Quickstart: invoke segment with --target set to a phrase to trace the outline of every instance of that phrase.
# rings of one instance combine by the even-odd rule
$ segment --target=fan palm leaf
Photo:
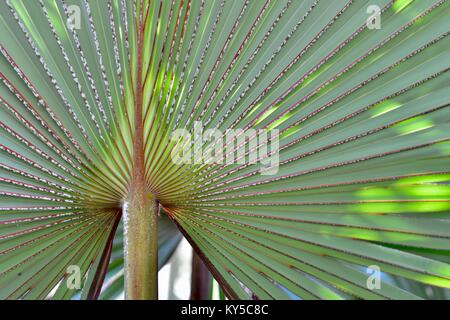
[[[115,296],[125,274],[127,298],[155,298],[157,259],[156,236],[158,211],[170,218],[202,258],[229,298],[285,299],[404,299],[427,298],[428,290],[443,298],[450,285],[449,156],[450,10],[448,1],[379,0],[375,1],[230,1],[174,0],[168,1],[75,0],[5,1],[0,2],[0,120],[0,298],[71,298],[80,293],[65,285],[71,276],[68,266],[79,266],[82,282],[81,298],[97,298],[112,255],[103,297]],[[269,155],[278,157],[271,168],[262,167],[262,159],[229,163],[193,162],[180,164],[173,160],[174,151],[189,149],[197,160],[217,145],[210,138],[192,144],[172,137],[179,129],[194,131],[200,123],[203,130],[215,129],[224,134],[238,128],[242,137],[248,132],[277,132]],[[160,231],[160,250],[167,259],[181,236],[167,223],[167,232]],[[240,143],[223,145],[225,153],[249,158],[253,150]],[[379,288],[369,288],[366,268],[376,266],[384,273]],[[369,28],[369,6],[379,8],[380,28]],[[265,147],[254,135],[248,136],[256,150]],[[144,280],[142,291],[132,291],[138,277]],[[115,231],[123,215],[125,231]],[[125,244],[125,273],[121,250]]]

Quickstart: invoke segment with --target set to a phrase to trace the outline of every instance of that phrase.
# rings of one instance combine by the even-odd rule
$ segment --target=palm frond
[[[144,162],[146,187],[195,249],[230,298],[282,299],[296,297],[304,299],[404,299],[427,298],[426,287],[442,298],[446,295],[438,288],[450,289],[450,224],[449,215],[450,95],[450,14],[449,1],[310,1],[206,1],[202,0],[140,1],[53,0],[31,1],[10,0],[0,3],[1,141],[0,152],[0,298],[71,298],[73,294],[63,283],[68,276],[67,265],[79,265],[85,285],[97,293],[111,253],[110,270],[119,270],[104,292],[106,298],[115,296],[120,285],[119,231],[112,241],[130,185],[133,157],[134,105],[142,106]],[[225,134],[235,129],[278,132],[278,165],[273,174],[263,174],[262,158],[235,163],[174,163],[173,151],[189,144],[172,138],[177,128],[192,131],[199,122],[205,130],[216,129]],[[366,268],[375,265],[385,274],[379,289],[368,288]],[[368,28],[368,5],[379,6],[381,29]],[[251,151],[243,143],[224,146],[225,153],[249,158]],[[67,24],[71,4],[80,9],[80,29]],[[216,142],[204,141],[189,147],[196,158],[198,149],[213,150]],[[254,135],[249,138],[256,149],[265,147]],[[171,230],[170,239],[180,239]]]

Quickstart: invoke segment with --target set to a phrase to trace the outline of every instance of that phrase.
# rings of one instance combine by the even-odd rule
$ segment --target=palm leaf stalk
[[[190,300],[209,300],[212,295],[212,287],[213,283],[212,281],[212,277],[206,266],[203,262],[201,258],[194,252],[192,258],[191,286],[191,291]]]
[[[127,299],[157,299],[157,271],[167,260],[183,234],[230,299],[401,299],[448,298],[450,234],[449,208],[450,102],[450,3],[444,0],[306,1],[107,0],[0,0],[0,297],[6,299],[110,299],[124,291]],[[200,125],[203,132],[220,132],[216,137],[173,138],[178,129],[194,133]],[[369,287],[366,268],[376,266],[382,273],[379,288]],[[188,151],[196,161],[181,164],[172,159],[179,150]],[[368,7],[378,8],[380,28],[370,28]],[[270,149],[254,133],[278,133],[271,137],[279,143]],[[212,161],[220,148],[225,156],[238,156],[233,163]],[[269,175],[263,161],[269,158],[278,160]],[[225,141],[226,135],[237,128],[238,143]],[[267,151],[251,159],[254,150]]]
[[[126,226],[125,269],[125,294],[128,299],[158,299],[157,284],[157,219],[159,204],[148,192],[144,175],[145,169],[144,139],[142,107],[143,103],[143,87],[142,80],[146,76],[141,74],[143,64],[144,22],[144,9],[142,8],[137,19],[137,52],[136,73],[134,95],[134,110],[133,155],[129,196],[129,201],[125,225]]]

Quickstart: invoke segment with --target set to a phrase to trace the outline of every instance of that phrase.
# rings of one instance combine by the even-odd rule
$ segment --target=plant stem
[[[141,12],[139,19],[139,31],[137,41],[137,62],[136,83],[134,101],[134,122],[133,145],[133,153],[131,179],[129,190],[129,201],[127,211],[125,215],[125,298],[135,300],[154,300],[158,298],[158,268],[157,219],[159,207],[159,203],[151,194],[147,192],[145,176],[144,143],[142,92],[142,58],[143,32],[142,21],[143,17]]]
[[[125,242],[125,299],[130,300],[156,300],[158,297],[158,257],[157,234],[157,223],[158,209],[159,205],[157,201],[146,196],[141,197],[142,193],[137,193],[131,197],[126,215]]]
[[[192,262],[191,289],[191,300],[206,300],[210,299],[210,294],[212,287],[212,277],[206,266],[198,255],[193,251]]]

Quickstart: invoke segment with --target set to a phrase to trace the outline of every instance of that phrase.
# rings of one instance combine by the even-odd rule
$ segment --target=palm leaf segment
[[[52,0],[30,1],[13,0],[0,2],[1,75],[0,224],[0,297],[5,298],[71,298],[75,292],[64,285],[69,265],[79,265],[83,281],[82,298],[97,297],[113,246],[112,241],[128,191],[133,153],[132,146],[135,99],[142,98],[146,185],[207,264],[229,297],[328,299],[357,298],[419,298],[426,284],[436,297],[443,294],[437,287],[450,288],[449,234],[449,144],[450,18],[449,1],[196,1],[72,1]],[[170,154],[177,145],[170,137],[177,128],[192,129],[198,120],[207,128],[279,130],[279,171],[273,175],[261,175],[259,163],[231,164],[175,164]],[[379,290],[368,289],[366,266],[377,265],[384,274]],[[368,5],[376,5],[382,10],[380,30],[366,27]],[[80,10],[79,29],[67,23],[73,4]],[[143,87],[139,95],[135,86],[139,76]],[[121,258],[113,266],[121,268]]]

